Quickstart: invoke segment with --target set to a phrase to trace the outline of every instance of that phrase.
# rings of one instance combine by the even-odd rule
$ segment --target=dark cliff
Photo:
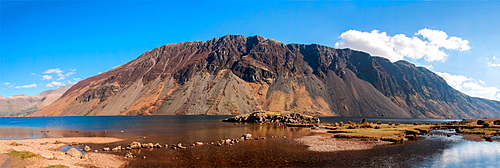
[[[258,36],[249,37],[229,35],[204,42],[199,41],[165,45],[146,52],[133,61],[102,74],[84,80],[75,85],[56,102],[33,115],[196,115],[200,114],[215,115],[231,115],[247,113],[260,110],[273,111],[292,111],[312,115],[367,117],[396,117],[400,118],[419,117],[458,118],[499,117],[500,102],[470,97],[450,87],[443,79],[427,69],[402,61],[392,63],[387,59],[371,56],[363,52],[346,49],[336,49],[319,45],[286,44]]]

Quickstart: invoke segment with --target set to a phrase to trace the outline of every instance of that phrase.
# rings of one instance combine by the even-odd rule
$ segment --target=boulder
[[[66,152],[66,156],[67,155],[74,157],[81,158],[83,156],[82,152],[81,152],[75,148],[71,148]]]

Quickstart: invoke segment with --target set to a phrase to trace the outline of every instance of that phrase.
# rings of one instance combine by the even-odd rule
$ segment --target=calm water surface
[[[310,135],[309,128],[293,128],[274,125],[260,124],[238,124],[221,122],[221,120],[231,116],[94,116],[90,117],[38,117],[16,118],[0,118],[0,139],[42,138],[49,137],[78,137],[85,136],[116,137],[125,139],[125,141],[112,144],[100,145],[88,144],[94,149],[100,149],[107,146],[114,147],[119,145],[124,146],[134,141],[167,144],[182,143],[188,146],[196,141],[207,142],[217,141],[221,139],[236,138],[247,132],[259,137],[267,137],[267,140],[258,140],[246,141],[230,146],[221,146],[207,145],[189,148],[185,150],[155,149],[148,150],[144,149],[131,151],[139,158],[130,163],[129,167],[179,167],[258,167],[264,166],[273,167],[356,167],[364,166],[375,167],[497,167],[500,162],[500,142],[476,142],[464,140],[459,136],[455,135],[450,137],[442,136],[425,136],[419,140],[398,145],[380,146],[370,150],[337,152],[316,152],[308,151],[306,146],[294,143],[293,139]],[[434,119],[368,119],[369,122],[398,122],[402,124],[415,122],[428,123],[444,122],[450,120]],[[362,120],[358,118],[345,118],[325,117],[321,119],[322,123],[344,122],[351,121],[356,122]],[[126,152],[111,152],[111,153],[123,156]],[[280,138],[271,138],[271,136],[280,136]],[[141,158],[146,155],[146,159]]]

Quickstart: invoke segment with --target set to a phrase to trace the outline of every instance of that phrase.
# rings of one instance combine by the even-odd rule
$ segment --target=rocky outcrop
[[[317,116],[415,118],[431,117],[436,118],[467,118],[500,117],[500,102],[470,97],[452,88],[440,77],[427,69],[402,61],[393,63],[384,58],[371,56],[367,53],[346,49],[336,49],[320,45],[286,44],[259,36],[248,37],[230,35],[219,38],[215,38],[205,42],[199,41],[165,45],[146,52],[134,60],[102,74],[81,81],[73,86],[57,101],[31,116],[86,115],[237,115],[261,110],[268,111],[288,111]]]
[[[222,120],[225,122],[237,122],[260,123],[274,123],[276,124],[281,123],[286,124],[290,123],[295,124],[314,124],[316,125],[320,123],[320,121],[318,117],[310,116],[297,113],[289,112],[267,112],[261,111],[257,112],[240,115],[226,119]]]

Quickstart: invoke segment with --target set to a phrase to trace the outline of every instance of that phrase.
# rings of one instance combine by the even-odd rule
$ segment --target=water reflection
[[[438,155],[434,161],[432,162],[431,167],[498,167],[500,163],[500,146],[500,142],[489,142],[483,141],[481,142],[469,141],[461,139],[458,143],[454,143],[448,148],[444,149],[443,154]]]

